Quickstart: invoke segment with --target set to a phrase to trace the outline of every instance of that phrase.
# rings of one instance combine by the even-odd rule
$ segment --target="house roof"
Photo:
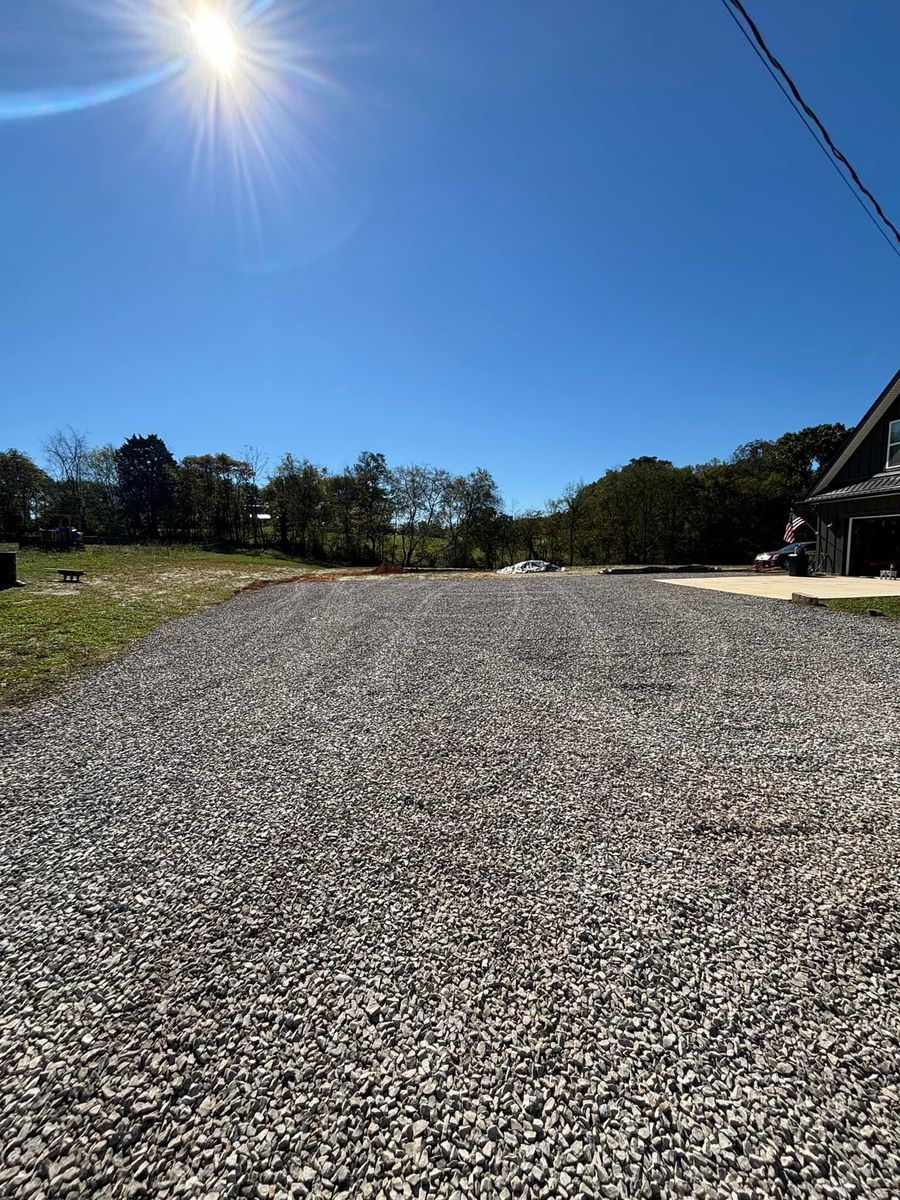
[[[877,496],[889,494],[900,494],[900,471],[893,471],[880,474],[866,480],[821,493],[813,493],[805,503],[811,504]]]
[[[809,502],[817,501],[826,497],[833,498],[826,490],[853,453],[878,423],[878,421],[900,394],[900,371],[898,371],[875,401],[856,427],[849,435],[832,460],[827,465],[808,498]],[[836,489],[841,492],[846,489]]]

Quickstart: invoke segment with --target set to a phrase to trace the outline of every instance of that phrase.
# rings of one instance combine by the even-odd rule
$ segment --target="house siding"
[[[847,553],[851,518],[859,518],[892,515],[900,516],[900,496],[892,495],[862,500],[858,499],[847,501],[824,502],[817,509],[817,569],[829,574],[842,574],[848,571]]]
[[[854,452],[829,484],[828,490],[869,478],[884,471],[886,467],[889,425],[891,421],[900,419],[900,397],[899,395],[880,419],[874,428]]]
[[[816,531],[817,535],[817,556],[816,569],[829,574],[843,574],[847,526],[847,511],[832,512],[833,509],[847,509],[847,505],[835,504],[821,507],[817,513]]]
[[[837,471],[829,466],[817,486],[823,498],[818,500],[814,492],[805,502],[814,508],[817,538],[816,569],[829,574],[848,574],[852,568],[858,570],[853,521],[873,517],[900,517],[900,494],[891,494],[892,489],[900,483],[900,470],[888,471],[886,463],[890,422],[900,419],[900,373],[897,373],[850,437],[850,444],[884,404],[884,409],[874,425]],[[827,498],[829,493],[852,487],[853,493]]]

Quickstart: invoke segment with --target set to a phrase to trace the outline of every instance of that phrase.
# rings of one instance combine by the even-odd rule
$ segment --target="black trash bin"
[[[787,556],[788,570],[789,576],[800,577],[806,577],[808,573],[808,556],[804,553],[795,553]]]
[[[15,551],[2,551],[0,554],[0,590],[17,587],[20,586],[17,580],[17,556]]]

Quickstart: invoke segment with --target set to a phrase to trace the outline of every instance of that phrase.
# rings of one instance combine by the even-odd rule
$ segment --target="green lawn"
[[[230,597],[239,588],[256,579],[275,579],[318,569],[313,565],[268,551],[226,554],[184,547],[90,546],[84,552],[60,553],[20,551],[18,575],[28,586],[0,592],[0,706],[22,704],[43,694],[74,675],[107,660],[168,620],[187,616]],[[59,584],[54,568],[68,566],[86,571],[82,585]]]
[[[843,611],[866,615],[870,609],[876,609],[887,617],[894,618],[900,618],[900,596],[871,596],[864,598],[832,599],[826,602],[828,607]]]

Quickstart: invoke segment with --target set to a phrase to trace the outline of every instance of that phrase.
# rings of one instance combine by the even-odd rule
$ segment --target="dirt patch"
[[[259,590],[276,585],[298,583],[331,583],[344,576],[331,575],[321,572],[300,574],[277,579],[256,579],[237,590],[241,592]]]
[[[255,590],[283,584],[306,583],[328,584],[349,579],[377,575],[390,575],[407,574],[407,569],[397,564],[385,563],[372,569],[358,568],[350,568],[343,570],[309,572],[273,579],[257,579],[237,590],[241,592]]]

